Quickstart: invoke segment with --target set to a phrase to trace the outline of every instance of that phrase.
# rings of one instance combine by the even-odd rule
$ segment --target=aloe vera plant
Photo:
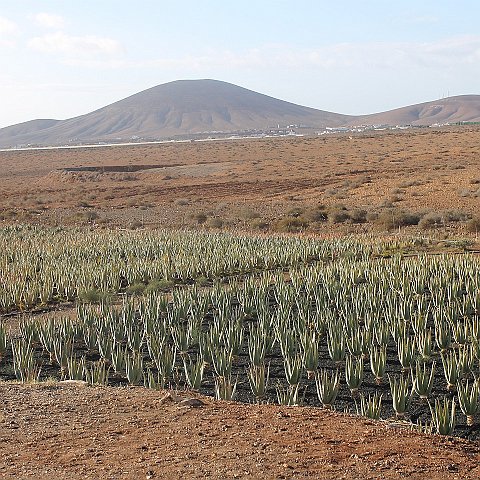
[[[471,383],[467,380],[464,384],[459,381],[457,385],[458,399],[459,405],[461,410],[466,417],[468,426],[473,426],[475,422],[475,416],[478,412],[480,407],[479,402],[480,387],[477,380]]]
[[[143,379],[143,356],[137,353],[132,354],[127,354],[124,356],[125,366],[125,372],[129,383],[133,385],[137,385],[141,383]]]
[[[456,404],[454,400],[450,400],[444,397],[443,402],[439,399],[435,399],[434,407],[430,405],[431,414],[432,418],[432,422],[435,427],[436,432],[441,435],[450,435],[453,433],[456,424],[455,415]]]
[[[202,382],[205,364],[201,356],[197,356],[196,361],[192,361],[191,356],[188,356],[188,362],[184,356],[183,360],[185,375],[188,385],[192,390],[199,390]]]
[[[232,366],[233,360],[233,352],[224,350],[218,349],[213,352],[213,363],[214,369],[218,377],[222,377],[227,378],[231,377]]]
[[[449,324],[444,320],[436,318],[435,321],[435,339],[437,347],[444,353],[450,348],[452,341],[451,329]]]
[[[459,355],[458,360],[460,377],[462,378],[469,374],[473,370],[474,366],[474,361],[475,357],[474,350],[472,345],[464,345],[459,351]]]
[[[431,329],[423,330],[419,330],[415,338],[416,346],[417,344],[417,349],[421,356],[423,360],[429,360],[433,354],[432,341],[432,333]]]
[[[327,339],[327,344],[330,357],[337,364],[344,360],[345,356],[345,341],[342,330],[336,326],[332,324],[328,332]]]
[[[300,386],[299,384],[295,385],[290,385],[285,388],[279,383],[277,383],[276,388],[277,399],[279,404],[289,406],[296,406],[301,405],[302,399],[299,394],[299,390]]]
[[[247,371],[247,374],[251,390],[257,402],[262,401],[265,397],[268,386],[269,378],[269,367],[267,367],[263,364],[264,365],[251,365]]]
[[[105,361],[105,360],[109,360],[111,356],[111,352],[113,345],[113,341],[109,335],[107,334],[99,333],[97,336],[97,342],[98,350],[102,359]]]
[[[237,381],[233,382],[231,375],[227,376],[228,377],[223,376],[219,376],[215,377],[215,396],[217,400],[224,400],[229,401],[233,399],[235,394],[237,385]]]
[[[317,395],[319,400],[322,404],[324,408],[330,409],[334,403],[336,398],[338,394],[340,383],[339,375],[338,371],[329,374],[327,370],[323,369],[318,372],[315,379],[316,381]]]
[[[72,358],[73,350],[73,338],[68,338],[64,339],[58,336],[54,340],[53,345],[53,349],[56,361],[60,367],[62,378],[66,375],[68,367],[68,359]]]
[[[284,364],[285,376],[287,381],[289,385],[298,385],[300,381],[302,374],[302,359],[300,355],[293,356],[287,356],[284,360]]]
[[[164,346],[156,360],[155,364],[157,368],[158,372],[159,380],[161,388],[164,388],[168,383],[172,376],[174,369],[176,357],[176,352],[174,348],[169,346]]]
[[[141,351],[144,341],[145,334],[143,329],[131,327],[126,329],[127,333],[127,344],[130,350],[135,353],[139,353]]]
[[[68,368],[68,378],[71,380],[79,380],[83,381],[85,378],[85,374],[86,364],[85,357],[82,357],[80,360],[74,357],[70,357],[67,362]]]
[[[352,356],[347,356],[346,361],[345,370],[345,374],[346,382],[348,386],[353,397],[356,397],[363,380],[364,374],[363,358],[356,359]]]
[[[189,349],[190,343],[188,333],[188,329],[181,325],[173,325],[171,328],[171,332],[172,338],[178,352],[182,357],[187,355]]]
[[[30,344],[20,340],[12,341],[13,364],[15,375],[21,382],[26,383],[37,382],[40,376],[41,368],[34,357],[34,351]]]
[[[384,322],[378,321],[373,327],[375,338],[379,346],[385,346],[389,343],[390,332],[388,323]]]
[[[223,342],[228,350],[231,352],[233,357],[237,358],[242,347],[244,331],[241,321],[239,319],[234,321],[230,321],[227,325],[227,327],[224,331],[223,337]]]
[[[203,360],[206,366],[213,364],[213,355],[214,347],[212,343],[208,334],[200,334],[198,338],[199,353]]]
[[[367,399],[363,394],[360,397],[360,406],[357,405],[357,414],[368,418],[375,419],[379,419],[381,415],[382,399],[382,395],[375,394],[373,395],[369,395]]]
[[[450,322],[451,329],[455,343],[459,346],[463,346],[467,343],[470,336],[470,324],[469,320],[452,319]]]
[[[413,338],[406,336],[398,339],[397,348],[399,360],[402,366],[403,372],[411,369],[413,363],[415,351]]]
[[[455,351],[451,351],[445,354],[442,354],[442,362],[444,371],[444,375],[447,382],[447,390],[453,390],[456,386],[457,382],[461,376],[462,370],[460,363],[459,356]]]
[[[0,362],[1,362],[7,350],[8,340],[6,331],[5,327],[1,324],[0,325]]]
[[[372,372],[375,377],[376,384],[379,385],[381,384],[385,373],[387,357],[386,352],[386,346],[380,347],[372,347],[370,354],[370,364]]]
[[[415,370],[415,372],[411,371],[412,387],[412,391],[418,395],[422,400],[426,400],[431,393],[433,385],[434,376],[435,372],[435,362],[433,362],[429,372],[427,364],[421,361],[417,360]]]
[[[434,433],[434,427],[433,422],[430,422],[426,420],[424,421],[421,419],[417,419],[416,423],[411,425],[411,430],[415,431],[419,433],[427,434],[431,434],[430,435]]]
[[[116,344],[111,351],[111,356],[110,361],[114,372],[118,374],[124,373],[126,369],[126,363],[125,358],[127,353],[124,349],[121,344]]]
[[[92,385],[103,385],[101,386],[107,385],[108,381],[110,367],[106,367],[105,362],[100,361],[93,363],[89,368],[88,366],[85,370],[86,381]]]
[[[409,384],[408,377],[400,376],[389,377],[389,382],[392,399],[393,407],[395,411],[397,418],[402,419],[405,417],[405,414],[409,406],[411,397],[409,395]]]
[[[260,366],[264,363],[266,352],[267,345],[265,339],[265,332],[258,328],[251,328],[248,342],[248,346],[249,358],[252,365],[256,366]]]
[[[350,354],[355,357],[358,357],[362,355],[364,350],[364,344],[365,340],[364,337],[364,333],[359,329],[361,328],[357,328],[352,331],[346,334],[346,342],[347,348]]]
[[[305,339],[302,341],[303,345],[303,365],[307,373],[308,379],[313,379],[317,370],[319,361],[318,346],[317,340],[315,335],[307,335]]]

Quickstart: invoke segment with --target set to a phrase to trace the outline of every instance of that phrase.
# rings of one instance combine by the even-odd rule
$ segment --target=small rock
[[[196,398],[186,398],[177,403],[179,407],[184,407],[188,406],[190,407],[197,408],[202,407],[206,405],[206,403]]]

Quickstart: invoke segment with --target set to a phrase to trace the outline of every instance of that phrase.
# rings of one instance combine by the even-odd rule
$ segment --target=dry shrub
[[[224,224],[223,220],[217,217],[218,218],[210,218],[206,223],[208,227],[213,228],[221,228]]]
[[[16,217],[18,213],[14,210],[8,210],[8,209],[1,212],[0,213],[0,220],[3,220],[12,219]]]
[[[268,229],[269,228],[269,224],[265,220],[258,218],[260,219],[255,219],[251,224],[252,229],[257,230],[261,230],[263,231]]]
[[[383,229],[388,231],[397,228],[406,226],[415,225],[419,224],[420,219],[420,215],[413,213],[407,212],[400,210],[396,210],[392,209],[390,210],[386,210],[379,213],[374,220],[374,223],[379,227]]]
[[[144,226],[143,222],[142,222],[138,220],[133,220],[128,224],[128,228],[132,230],[135,230],[143,228]]]
[[[195,222],[199,224],[203,224],[207,221],[208,217],[205,213],[201,212],[194,214],[191,217]]]
[[[474,217],[467,222],[466,227],[466,228],[469,233],[473,233],[478,234],[480,231],[480,217]]]
[[[74,222],[89,223],[91,223],[99,219],[99,214],[95,211],[91,210],[89,211],[85,211],[76,213],[73,219]]]
[[[303,207],[298,206],[290,209],[287,213],[288,216],[297,218],[303,215],[305,211]]]
[[[440,214],[436,213],[428,213],[420,220],[419,224],[418,224],[421,229],[425,230],[440,227],[444,225],[444,220],[442,216]]]
[[[307,229],[309,225],[308,221],[300,217],[296,218],[287,217],[277,222],[274,226],[275,230],[279,232],[288,233],[296,233],[301,232]]]
[[[328,214],[328,218],[329,222],[335,224],[337,223],[341,223],[345,222],[350,219],[349,213],[348,213],[347,209],[343,206],[335,206],[329,210]]]
[[[425,215],[418,224],[421,229],[429,229],[436,228],[444,226],[449,223],[455,223],[466,220],[469,217],[464,212],[458,211],[443,211],[439,212],[432,212]]]
[[[326,222],[328,219],[328,213],[325,206],[321,205],[317,205],[319,206],[313,207],[311,208],[306,211],[303,216],[304,219],[310,222]]]
[[[351,222],[354,223],[365,223],[367,220],[367,211],[363,209],[353,209],[353,210],[349,212],[349,217]]]
[[[260,214],[254,210],[248,207],[247,207],[240,209],[239,214],[240,218],[244,219],[245,220],[251,220],[256,219],[260,217]]]

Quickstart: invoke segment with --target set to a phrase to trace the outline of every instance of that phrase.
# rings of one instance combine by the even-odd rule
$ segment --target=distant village
[[[59,148],[76,148],[130,145],[141,144],[195,142],[246,139],[281,137],[323,136],[344,134],[349,135],[372,132],[393,131],[413,129],[438,128],[456,126],[480,125],[480,122],[458,122],[427,125],[365,125],[341,127],[327,127],[320,129],[305,125],[295,124],[284,126],[279,125],[265,129],[252,129],[235,132],[215,131],[208,131],[191,134],[178,135],[173,137],[161,138],[134,136],[127,138],[118,138],[105,141],[91,141],[78,139],[72,139],[68,142],[62,144],[49,146],[34,144],[24,144],[0,150],[1,151],[13,149],[26,150],[45,150]]]

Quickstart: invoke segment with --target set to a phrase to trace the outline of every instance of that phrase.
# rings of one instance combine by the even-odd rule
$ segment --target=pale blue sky
[[[146,88],[177,79],[212,78],[231,82],[278,98],[313,107],[348,114],[370,113],[435,99],[441,96],[480,93],[480,2],[476,0],[407,0],[392,2],[386,0],[342,1],[224,1],[82,0],[0,0],[0,127],[36,118],[67,118],[88,112]]]

